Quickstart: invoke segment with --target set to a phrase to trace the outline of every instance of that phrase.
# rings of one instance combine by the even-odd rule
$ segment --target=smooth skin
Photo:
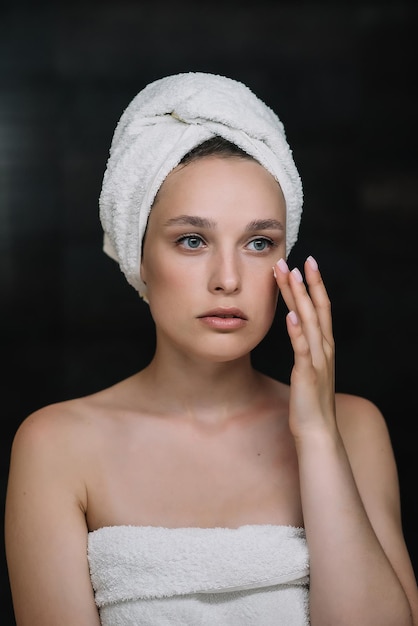
[[[304,267],[307,288],[298,270],[289,271],[285,262],[285,205],[279,186],[261,166],[248,159],[207,157],[175,169],[165,180],[150,215],[141,267],[156,328],[157,350],[148,368],[94,395],[44,407],[27,418],[17,431],[13,445],[6,505],[6,548],[17,626],[98,626],[100,622],[90,582],[86,552],[87,532],[104,526],[125,524],[173,527],[236,527],[246,524],[285,524],[305,527],[311,558],[311,626],[418,626],[417,587],[402,533],[397,473],[387,429],[380,411],[366,399],[334,393],[334,352],[330,304],[316,262],[309,258]],[[272,324],[279,290],[290,310],[286,322],[295,355],[290,387],[252,369],[250,354]],[[233,308],[240,310],[245,322],[233,329],[213,327],[208,319],[214,310]]]

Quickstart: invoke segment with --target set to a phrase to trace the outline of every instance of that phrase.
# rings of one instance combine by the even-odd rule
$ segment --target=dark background
[[[117,265],[101,252],[102,233],[98,219],[98,197],[113,130],[125,106],[149,81],[181,71],[210,71],[241,80],[275,110],[283,120],[305,187],[305,213],[298,242],[289,259],[293,266],[312,253],[319,261],[333,302],[337,348],[337,389],[369,397],[383,410],[391,434],[400,476],[404,529],[414,568],[418,572],[418,513],[416,489],[418,458],[414,436],[417,414],[417,324],[418,300],[416,291],[418,203],[416,61],[417,3],[401,2],[196,2],[128,1],[106,2],[2,3],[0,11],[0,241],[2,401],[1,434],[1,496],[4,503],[11,441],[19,424],[30,412],[48,403],[96,391],[144,367],[153,352],[153,332],[148,309],[125,280]],[[257,365],[269,374],[288,380],[292,358],[284,331],[283,310],[280,306],[274,328],[254,356]],[[0,619],[2,626],[14,624],[2,545],[0,555]]]

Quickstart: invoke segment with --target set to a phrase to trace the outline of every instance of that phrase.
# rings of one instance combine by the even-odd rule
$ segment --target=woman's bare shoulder
[[[88,395],[49,404],[37,409],[23,419],[15,434],[13,442],[13,449],[34,446],[39,450],[45,451],[45,448],[50,447],[59,451],[62,447],[68,450],[73,445],[77,448],[81,448],[89,442],[90,438],[95,440],[100,433],[109,417],[114,415],[123,395],[123,389],[129,378],[114,385]]]
[[[45,406],[35,411],[25,418],[19,426],[14,436],[11,453],[11,475],[16,472],[43,473],[49,473],[47,468],[60,468],[60,473],[66,466],[76,468],[79,464],[87,441],[86,433],[88,421],[86,411],[82,408],[84,403],[80,400],[70,400]]]
[[[55,402],[44,406],[34,411],[24,418],[17,430],[14,440],[37,437],[43,438],[47,436],[57,435],[61,432],[67,436],[70,432],[89,422],[89,419],[92,415],[92,404],[94,404],[94,396],[87,396],[63,401]]]
[[[395,502],[398,498],[397,470],[389,430],[384,415],[375,403],[363,397],[347,394],[336,394],[337,419],[338,427],[342,438],[360,491],[367,492],[374,495],[380,490],[382,499],[387,498]],[[398,508],[396,503],[392,508]]]
[[[336,412],[338,427],[344,439],[355,439],[359,437],[364,437],[368,432],[371,436],[379,433],[387,435],[387,427],[385,419],[379,407],[372,401],[364,397],[356,395],[344,393],[336,393]]]
[[[379,407],[373,401],[361,396],[342,393],[336,393],[336,408],[337,424],[351,463],[357,465],[366,465],[378,456],[387,463],[393,466],[393,451],[387,422]]]

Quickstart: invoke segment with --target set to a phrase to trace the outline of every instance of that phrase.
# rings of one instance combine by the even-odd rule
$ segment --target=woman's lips
[[[222,330],[235,330],[241,328],[247,324],[247,318],[241,310],[234,308],[218,308],[207,312],[206,312],[198,318],[206,325],[213,329]]]

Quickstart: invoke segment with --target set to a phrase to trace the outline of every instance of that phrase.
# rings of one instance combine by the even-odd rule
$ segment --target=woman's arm
[[[87,531],[84,513],[86,502],[86,490],[83,474],[83,461],[77,441],[79,433],[71,426],[72,420],[65,417],[56,406],[42,409],[25,420],[18,430],[13,443],[7,494],[5,524],[7,561],[17,626],[99,626],[100,622],[90,581],[87,557]]]
[[[386,423],[381,413],[373,403],[358,397],[338,394],[337,407],[337,421],[357,487],[366,512],[381,545],[400,581],[410,602],[414,623],[418,624],[418,591],[415,577],[403,535],[398,477],[393,451]]]
[[[287,315],[287,325],[295,356],[291,379],[290,410],[290,427],[294,436],[298,455],[303,513],[311,563],[310,605],[312,626],[409,626],[418,624],[418,602],[417,587],[403,538],[400,520],[399,499],[396,471],[389,439],[381,416],[374,405],[360,398],[334,397],[334,349],[330,305],[319,271],[314,261],[306,261],[305,270],[309,295],[298,272],[288,272],[282,261],[276,269],[277,281],[287,305],[292,312]]]

